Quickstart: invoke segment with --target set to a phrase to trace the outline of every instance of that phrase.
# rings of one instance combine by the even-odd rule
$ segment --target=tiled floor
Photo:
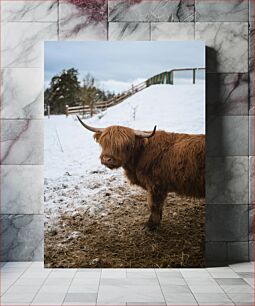
[[[155,305],[238,305],[243,306],[254,305],[254,263],[242,263],[218,268],[196,269],[75,269],[43,269],[43,263],[35,262],[10,262],[1,264],[1,305]]]

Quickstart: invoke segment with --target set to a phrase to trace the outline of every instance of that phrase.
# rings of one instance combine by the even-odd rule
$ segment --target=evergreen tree
[[[89,106],[90,110],[90,115],[92,116],[96,107],[96,102],[101,101],[107,101],[115,96],[115,92],[106,91],[99,89],[97,84],[95,78],[89,73],[85,76],[81,85],[78,79],[78,70],[72,68],[67,70],[63,70],[60,74],[56,75],[51,79],[50,86],[46,89],[44,93],[45,109],[45,116],[47,113],[47,106],[50,105],[50,112],[53,114],[65,114],[65,105],[74,106]]]
[[[72,68],[67,70],[63,70],[60,74],[55,76],[51,79],[50,86],[45,92],[45,102],[50,105],[51,113],[60,114],[65,113],[65,105],[74,106],[80,104],[80,83],[78,80],[78,70]]]

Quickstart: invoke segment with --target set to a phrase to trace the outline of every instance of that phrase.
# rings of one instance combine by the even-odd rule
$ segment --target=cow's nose
[[[112,158],[107,156],[105,156],[101,159],[103,159],[103,162],[111,162],[112,160]]]

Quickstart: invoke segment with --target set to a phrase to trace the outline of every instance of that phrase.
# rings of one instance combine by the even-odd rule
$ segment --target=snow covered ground
[[[49,120],[46,116],[44,125],[45,133],[45,210],[46,224],[52,225],[63,212],[68,212],[72,214],[83,211],[94,216],[102,216],[110,212],[112,205],[120,205],[130,193],[141,193],[140,189],[134,186],[130,187],[121,169],[115,170],[110,170],[101,165],[99,160],[100,148],[93,138],[93,134],[83,128],[74,116],[51,116]],[[192,133],[205,133],[205,84],[201,83],[196,85],[154,85],[142,91],[127,99],[122,103],[92,118],[86,120],[89,124],[99,127],[103,127],[111,125],[122,125],[144,130],[151,130],[156,124],[158,130],[163,129],[168,131]]]

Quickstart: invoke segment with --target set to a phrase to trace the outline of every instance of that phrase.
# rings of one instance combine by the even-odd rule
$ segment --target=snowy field
[[[130,187],[121,169],[115,170],[110,170],[101,165],[99,160],[100,148],[93,138],[93,134],[83,128],[74,116],[51,116],[50,120],[45,116],[44,132],[45,142],[45,210],[46,224],[50,227],[55,224],[62,213],[69,213],[73,215],[79,212],[86,211],[89,215],[97,217],[106,215],[110,212],[113,205],[120,205],[130,194],[141,193],[141,189],[134,186]],[[205,134],[205,84],[195,85],[154,85],[142,91],[127,99],[122,103],[92,118],[86,120],[87,123],[98,127],[105,127],[111,125],[122,125],[144,130],[151,130],[156,124],[158,130],[199,134]],[[71,234],[75,236],[76,232]]]

